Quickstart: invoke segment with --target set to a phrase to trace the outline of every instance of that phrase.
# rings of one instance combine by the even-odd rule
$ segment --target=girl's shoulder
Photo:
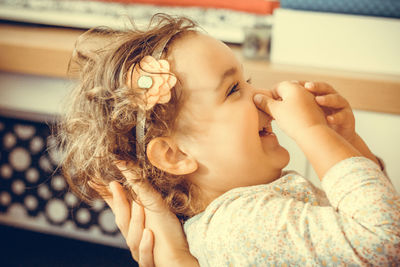
[[[280,199],[289,199],[287,198],[301,199],[316,195],[320,193],[320,190],[313,185],[313,184],[298,173],[294,171],[284,171],[281,177],[270,183],[251,186],[234,188],[226,192],[211,202],[206,209],[202,212],[189,219],[185,224],[187,226],[197,221],[210,221],[211,219],[216,213],[227,212],[232,209],[250,209],[259,201],[263,201],[265,202]]]

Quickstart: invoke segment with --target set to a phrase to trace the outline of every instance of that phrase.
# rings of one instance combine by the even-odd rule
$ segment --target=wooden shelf
[[[66,77],[66,73],[68,64],[74,45],[76,39],[84,31],[76,30],[45,27],[25,26],[16,26],[4,24],[0,24],[0,70],[5,71],[24,73],[57,77]]]
[[[369,73],[362,73],[305,67],[271,64],[266,61],[257,61],[242,59],[245,71],[252,79],[254,85],[261,88],[271,88],[280,81],[290,80],[324,81],[330,84],[344,96],[348,99],[353,108],[381,112],[400,114],[400,76]],[[67,77],[66,71],[76,38],[84,31],[72,29],[18,25],[0,24],[0,71],[14,72],[56,77]],[[232,46],[236,54],[241,58],[240,47]]]

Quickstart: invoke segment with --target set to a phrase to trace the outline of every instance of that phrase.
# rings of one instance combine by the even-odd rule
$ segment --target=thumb
[[[131,188],[137,195],[138,199],[145,208],[154,211],[159,212],[163,212],[166,208],[161,196],[149,183],[144,181],[140,181],[139,176],[138,178],[137,174],[130,168],[135,167],[131,164],[123,161],[115,162],[115,165],[130,183]]]
[[[258,108],[262,111],[266,113],[271,115],[271,108],[272,110],[276,100],[273,99],[273,98],[263,94],[255,94],[253,98],[253,100],[257,107]]]

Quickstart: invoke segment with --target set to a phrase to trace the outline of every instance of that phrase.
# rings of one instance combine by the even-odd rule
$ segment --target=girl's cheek
[[[236,101],[242,98],[243,92],[240,90],[238,91],[233,94],[229,96],[228,95],[227,101],[230,102]]]

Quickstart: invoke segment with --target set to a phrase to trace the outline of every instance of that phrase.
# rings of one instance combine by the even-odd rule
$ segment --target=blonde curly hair
[[[84,200],[88,201],[100,197],[109,196],[108,186],[109,182],[116,180],[126,187],[130,199],[135,199],[136,195],[131,188],[132,183],[148,182],[160,193],[172,212],[184,219],[194,215],[196,210],[191,200],[195,188],[184,177],[169,174],[153,166],[147,158],[137,158],[136,148],[135,128],[137,121],[138,106],[135,102],[137,98],[132,90],[126,86],[126,78],[130,67],[139,63],[144,57],[153,53],[161,43],[168,42],[163,53],[168,54],[168,49],[174,41],[191,32],[196,32],[195,22],[183,17],[173,17],[163,14],[157,14],[152,19],[147,30],[143,31],[134,26],[132,30],[119,31],[106,28],[95,28],[86,32],[78,38],[69,66],[69,73],[77,72],[79,78],[77,86],[73,89],[65,104],[65,112],[57,127],[57,133],[64,156],[61,165],[62,171],[72,190]],[[182,98],[177,89],[180,80],[172,91],[171,100],[165,104],[158,104],[146,113],[146,124],[145,145],[154,138],[160,136],[169,136],[174,130],[176,119],[182,103]],[[138,178],[132,181],[126,179],[114,164],[118,161],[133,163],[128,165]]]

